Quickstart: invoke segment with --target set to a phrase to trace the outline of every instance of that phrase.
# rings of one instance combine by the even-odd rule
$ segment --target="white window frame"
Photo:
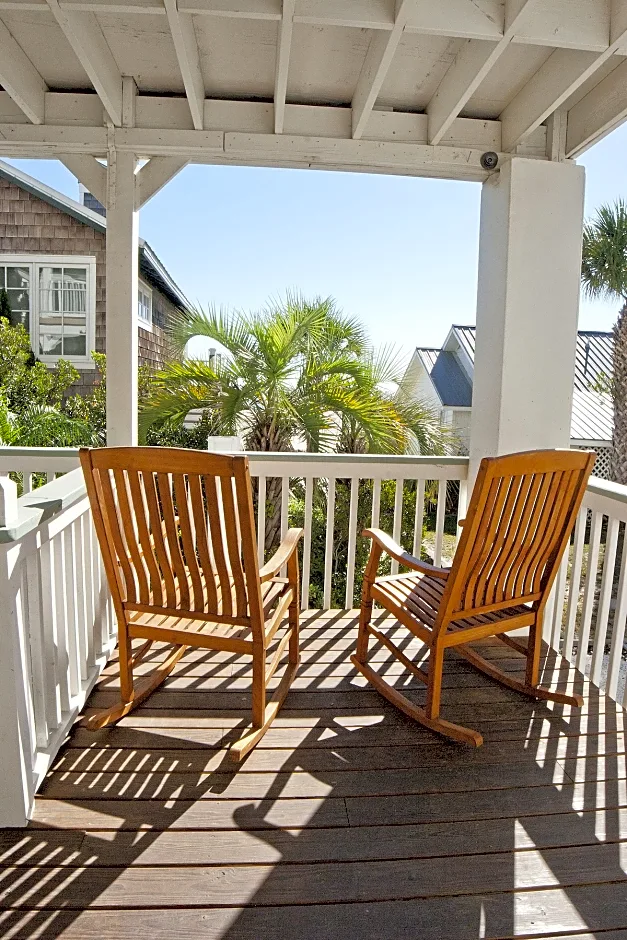
[[[153,327],[153,291],[151,287],[139,278],[138,283],[138,303],[137,318],[138,326],[147,331],[152,333]],[[139,291],[141,291],[150,299],[150,320],[145,320],[139,316]]]
[[[29,329],[32,349],[37,359],[48,365],[55,365],[61,358],[83,370],[96,368],[90,354],[95,347],[96,278],[96,258],[92,256],[0,253],[0,266],[30,266],[30,293]],[[40,265],[51,266],[83,267],[87,269],[86,323],[86,356],[81,356],[63,355],[62,356],[39,354],[39,289],[36,274]]]

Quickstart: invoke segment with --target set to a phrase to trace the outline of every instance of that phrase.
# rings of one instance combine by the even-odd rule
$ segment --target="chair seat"
[[[373,597],[387,607],[404,607],[423,625],[433,631],[438,611],[447,582],[443,579],[417,573],[378,577],[372,588]],[[523,605],[518,606],[454,621],[449,625],[448,630],[464,629],[484,624],[497,623],[519,615],[529,613],[529,609]]]

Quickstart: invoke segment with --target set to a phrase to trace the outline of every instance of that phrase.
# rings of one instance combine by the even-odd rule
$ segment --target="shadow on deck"
[[[216,940],[413,938],[427,940],[554,936],[627,940],[627,796],[624,712],[551,652],[546,660],[545,681],[586,693],[584,710],[529,701],[491,682],[452,654],[445,672],[444,715],[482,730],[486,743],[477,752],[445,741],[404,719],[358,678],[348,660],[356,637],[356,621],[350,614],[310,612],[303,620],[303,666],[281,714],[260,745],[235,772],[223,748],[247,722],[249,677],[241,660],[229,655],[190,650],[164,688],[114,729],[92,732],[77,727],[59,756],[38,797],[33,822],[27,830],[0,832],[1,937],[79,940]],[[92,707],[104,705],[118,692],[113,662],[89,700]],[[522,668],[521,657],[493,641],[483,649],[509,671]],[[382,647],[374,658],[405,690],[415,688]],[[420,644],[415,640],[405,651],[419,656]]]

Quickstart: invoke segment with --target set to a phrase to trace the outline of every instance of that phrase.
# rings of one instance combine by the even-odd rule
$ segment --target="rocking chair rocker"
[[[299,580],[297,547],[303,530],[290,529],[272,559],[259,570],[248,457],[219,455],[186,449],[125,447],[80,450],[80,457],[118,625],[121,702],[84,720],[90,729],[101,728],[119,720],[143,701],[163,682],[189,646],[252,656],[252,727],[230,749],[231,757],[240,761],[264,735],[283,703],[299,664]],[[171,644],[171,650],[151,674],[134,683],[133,671],[155,642]],[[267,701],[267,685],[288,649],[287,669],[273,696]],[[286,615],[289,623],[267,665],[267,653]],[[137,639],[146,641],[134,652],[131,642]],[[277,576],[286,565],[287,578]]]
[[[407,553],[386,534],[376,528],[363,532],[373,542],[365,573],[356,655],[351,658],[355,667],[386,698],[409,717],[440,734],[477,747],[484,743],[480,733],[439,717],[444,654],[451,648],[487,675],[506,686],[530,697],[581,706],[583,698],[543,688],[539,683],[543,613],[585,491],[596,455],[590,452],[550,450],[515,454],[482,460],[451,569],[431,566]],[[412,674],[427,685],[426,707],[420,708],[368,666],[368,643],[371,636],[381,642]],[[374,600],[427,645],[429,652],[427,671],[418,667],[384,633],[370,625]],[[472,648],[471,642],[493,636],[527,657],[524,681],[507,674]],[[376,577],[383,551],[415,573]],[[509,631],[529,627],[527,645],[505,635]]]

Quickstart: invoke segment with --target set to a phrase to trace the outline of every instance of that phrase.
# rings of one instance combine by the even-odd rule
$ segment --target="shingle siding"
[[[106,235],[0,177],[0,253],[92,256],[96,258],[95,347],[96,352],[105,352],[106,332],[105,316],[106,310],[105,291]],[[166,339],[163,327],[169,315],[175,308],[168,298],[163,295],[153,284],[153,308],[159,311],[151,333],[139,328],[139,363],[157,368],[163,365],[166,355]],[[81,377],[69,392],[87,393],[97,377],[96,370],[81,370]]]

